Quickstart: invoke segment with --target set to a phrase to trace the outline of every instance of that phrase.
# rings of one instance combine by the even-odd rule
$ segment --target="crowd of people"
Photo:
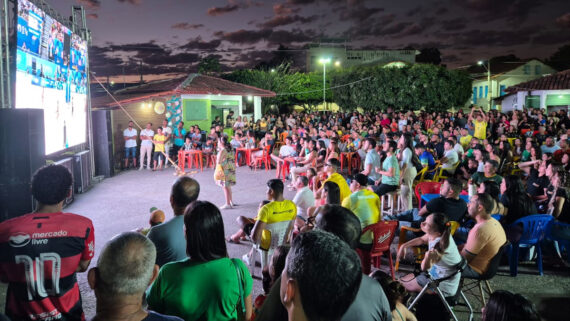
[[[491,260],[508,241],[516,243],[522,231],[514,222],[521,217],[546,212],[562,223],[570,223],[570,205],[567,201],[570,120],[565,112],[546,114],[538,109],[505,113],[472,108],[469,113],[393,111],[379,113],[342,112],[270,114],[253,124],[241,117],[214,123],[209,134],[194,126],[189,138],[182,125],[172,131],[163,126],[154,134],[151,123],[140,134],[148,152],[153,144],[155,154],[175,155],[177,149],[210,149],[216,156],[215,182],[224,189],[226,203],[220,207],[200,199],[200,183],[188,176],[179,177],[171,187],[170,202],[174,218],[151,227],[146,236],[135,232],[123,233],[108,241],[87,278],[97,300],[96,320],[417,320],[427,320],[426,315],[406,309],[406,299],[434,280],[445,279],[438,287],[446,298],[458,294],[462,278],[476,278],[486,273]],[[0,281],[10,283],[5,313],[14,320],[84,320],[76,273],[86,271],[94,254],[94,226],[88,218],[61,211],[71,186],[71,175],[63,166],[51,165],[42,168],[32,177],[32,192],[40,207],[35,212],[0,223]],[[260,154],[252,154],[251,169],[264,157],[276,168],[276,178],[267,182],[267,192],[255,217],[238,216],[238,230],[227,238],[221,211],[234,208],[231,186],[235,185],[235,147],[261,147]],[[381,221],[398,221],[398,225],[418,228],[399,248],[395,261],[406,260],[408,249],[423,245],[428,247],[419,267],[420,273],[406,274],[394,280],[378,271],[371,272],[361,254],[372,249],[374,236],[362,230]],[[482,311],[484,320],[540,320],[534,305],[522,296],[505,291],[495,291]],[[247,254],[240,259],[228,258],[227,243],[253,242],[268,255],[263,263],[264,294],[254,299],[252,289],[253,279],[247,266],[255,257]],[[421,200],[414,198],[413,186],[421,180],[440,179],[439,195],[421,206]],[[274,226],[286,226],[285,236],[275,245],[275,235],[268,233]],[[126,155],[132,155],[130,140],[125,129]],[[287,188],[297,192],[291,201],[283,196]],[[387,193],[397,199],[398,205],[385,202]],[[158,171],[166,161],[157,157],[154,168]],[[391,215],[382,215],[387,206],[393,210]],[[343,172],[344,160],[352,170]],[[224,134],[224,126],[231,128],[231,135]],[[460,225],[452,234],[452,222]]]

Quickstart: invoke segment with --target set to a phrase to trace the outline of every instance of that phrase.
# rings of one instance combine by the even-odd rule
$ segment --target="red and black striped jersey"
[[[79,288],[75,274],[81,260],[91,260],[94,255],[94,228],[91,220],[79,215],[68,213],[33,213],[14,218],[0,223],[0,281],[9,283],[6,305],[6,314],[14,320],[38,320],[42,321],[61,320],[84,320]]]

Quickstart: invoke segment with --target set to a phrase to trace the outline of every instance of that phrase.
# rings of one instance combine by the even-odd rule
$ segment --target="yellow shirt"
[[[259,210],[258,215],[256,219],[267,224],[275,223],[294,220],[296,218],[297,210],[296,204],[289,200],[284,200],[279,202],[277,201],[273,201],[265,205]],[[261,243],[262,248],[267,248],[271,239],[270,232],[267,230],[263,230],[260,245]]]
[[[473,120],[474,130],[474,137],[478,138],[479,139],[486,139],[486,132],[487,122],[485,121],[481,121]]]
[[[343,176],[337,173],[333,173],[325,182],[326,182],[330,181],[335,183],[339,186],[340,192],[340,196],[341,204],[345,198],[349,196],[350,196],[351,192],[347,182]]]
[[[472,136],[468,134],[467,136],[464,136],[460,138],[460,142],[461,146],[465,149],[468,149],[470,143],[472,139]]]
[[[368,226],[376,223],[381,219],[380,208],[380,200],[377,194],[367,189],[362,189],[353,193],[342,201],[342,206],[352,211],[359,219],[361,224],[361,228],[363,229]],[[371,244],[373,240],[373,235],[371,231],[369,231],[360,237],[360,242],[364,244]]]
[[[164,141],[165,143],[166,137],[165,135],[161,135],[157,134],[155,135],[154,135],[153,139],[155,143],[155,146],[154,151],[157,152],[164,152],[165,150]]]

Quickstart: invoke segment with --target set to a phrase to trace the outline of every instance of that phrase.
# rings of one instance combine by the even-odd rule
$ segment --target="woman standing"
[[[411,134],[407,133],[400,137],[398,143],[398,147],[400,151],[398,157],[401,170],[400,199],[400,203],[402,211],[413,209],[412,202],[412,185],[418,171],[414,165],[414,157],[418,157],[413,151],[413,141]],[[417,159],[417,164],[419,164],[419,159]]]
[[[251,318],[252,308],[252,279],[248,269],[240,259],[229,259],[226,246],[223,221],[219,209],[213,204],[206,201],[196,201],[185,210],[184,220],[187,254],[190,258],[164,265],[150,289],[147,296],[148,307],[157,312],[180,317],[186,320],[237,320],[238,314],[244,312],[246,321]]]
[[[233,203],[231,187],[236,184],[235,167],[235,155],[233,151],[232,147],[228,140],[228,136],[222,136],[218,142],[218,147],[217,162],[222,168],[224,176],[222,180],[216,180],[216,184],[222,187],[225,197],[226,203],[219,209],[226,209],[231,208],[236,205]]]

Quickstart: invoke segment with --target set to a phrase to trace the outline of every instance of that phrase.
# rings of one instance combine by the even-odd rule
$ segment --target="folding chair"
[[[273,254],[274,250],[279,246],[287,242],[289,233],[292,229],[294,220],[290,221],[285,221],[268,224],[266,225],[265,230],[269,231],[271,236],[270,239],[270,243],[264,248],[259,244],[253,242],[252,250],[250,254],[248,259],[251,271],[251,275],[254,276],[255,270],[256,257],[256,253],[260,254],[261,271],[268,264],[269,260]],[[248,254],[244,255],[248,257]]]
[[[440,299],[447,310],[455,321],[458,321],[458,319],[454,312],[452,306],[459,305],[459,295],[462,299],[469,310],[469,321],[473,321],[473,310],[471,305],[464,294],[461,289],[461,284],[460,284],[456,293],[455,296],[445,297],[439,288],[440,283],[455,277],[459,273],[461,273],[467,265],[467,263],[463,258],[461,262],[456,265],[456,271],[450,275],[446,277],[438,279],[433,279],[430,274],[429,278],[429,282],[426,284],[408,307],[411,310],[415,306],[425,293],[429,290],[435,293]]]

